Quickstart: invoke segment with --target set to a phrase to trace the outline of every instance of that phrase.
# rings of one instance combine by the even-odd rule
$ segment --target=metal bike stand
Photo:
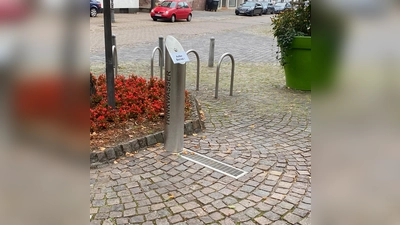
[[[159,53],[159,62],[160,74],[160,78],[163,79],[162,66],[161,59],[162,61],[162,51],[160,47],[155,47],[153,50],[151,60],[151,78],[153,78],[154,72],[154,67],[153,69],[154,63],[154,57],[157,50]]]
[[[187,51],[186,54],[193,53],[195,54],[197,61],[197,70],[196,85],[196,91],[200,90],[199,89],[199,84],[200,68],[200,61],[198,53],[193,49],[191,49]]]
[[[113,45],[112,48],[112,55],[114,70],[114,76],[117,76],[118,66],[118,62],[117,49],[115,45]]]
[[[218,94],[219,80],[220,66],[222,62],[222,61],[226,56],[230,57],[230,58],[232,62],[231,76],[230,91],[230,96],[234,95],[233,94],[233,90],[234,74],[235,62],[233,56],[229,53],[224,53],[219,60],[217,67],[216,76],[215,96],[215,98],[218,98]]]

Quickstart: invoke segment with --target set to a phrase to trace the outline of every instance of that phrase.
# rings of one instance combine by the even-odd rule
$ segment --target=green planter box
[[[284,67],[286,79],[286,86],[293,89],[302,90],[311,90],[312,65],[311,62],[311,37],[302,36],[298,36],[293,40],[292,47],[293,48],[288,51],[288,55],[286,59],[286,63]]]

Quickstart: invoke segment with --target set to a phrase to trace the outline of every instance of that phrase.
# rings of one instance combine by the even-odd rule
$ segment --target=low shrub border
[[[110,125],[122,123],[132,119],[139,122],[147,120],[150,121],[154,121],[159,119],[159,115],[164,112],[165,92],[165,81],[157,78],[151,78],[149,81],[144,78],[133,75],[126,77],[121,75],[115,76],[115,109],[112,109],[107,102],[107,94],[106,79],[105,75],[101,75],[97,78],[91,75],[91,82],[93,82],[96,88],[95,94],[91,94],[90,117],[90,132],[107,129]],[[191,105],[189,97],[189,93],[185,90],[185,118],[187,118]]]

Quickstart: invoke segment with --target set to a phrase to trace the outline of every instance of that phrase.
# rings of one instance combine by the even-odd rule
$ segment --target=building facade
[[[240,5],[241,4],[245,2],[245,0],[220,0],[219,3],[218,9],[234,9]],[[194,10],[205,10],[205,6],[206,0],[186,0],[192,8]],[[138,1],[139,7],[141,11],[150,11],[151,5],[151,0],[131,0],[134,1]],[[278,2],[286,2],[293,1],[293,0],[265,0],[263,1],[274,3],[274,4]],[[156,4],[161,2],[163,1],[155,0]],[[116,0],[119,1],[131,1],[129,0]],[[258,0],[247,0],[250,1],[257,1],[258,3]],[[299,0],[295,0],[294,1],[298,1]]]
[[[135,13],[139,11],[139,0],[113,0],[112,2],[113,4],[115,14],[116,13]],[[103,5],[104,5],[103,2],[105,0],[99,0],[102,4]]]

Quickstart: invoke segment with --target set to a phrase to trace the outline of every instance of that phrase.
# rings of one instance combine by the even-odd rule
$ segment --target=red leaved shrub
[[[101,75],[97,78],[91,76],[96,87],[96,93],[91,96],[90,117],[91,126],[89,130],[94,131],[108,128],[113,124],[119,124],[129,120],[133,120],[138,123],[148,120],[153,121],[160,120],[160,114],[164,113],[165,91],[165,81],[155,78],[148,80],[144,78],[133,75],[127,77],[120,75],[116,76],[115,81],[115,92],[116,108],[113,109],[107,105],[107,96],[106,79],[105,75]],[[188,92],[185,90],[185,115],[187,115],[190,111],[191,104],[190,103]]]

